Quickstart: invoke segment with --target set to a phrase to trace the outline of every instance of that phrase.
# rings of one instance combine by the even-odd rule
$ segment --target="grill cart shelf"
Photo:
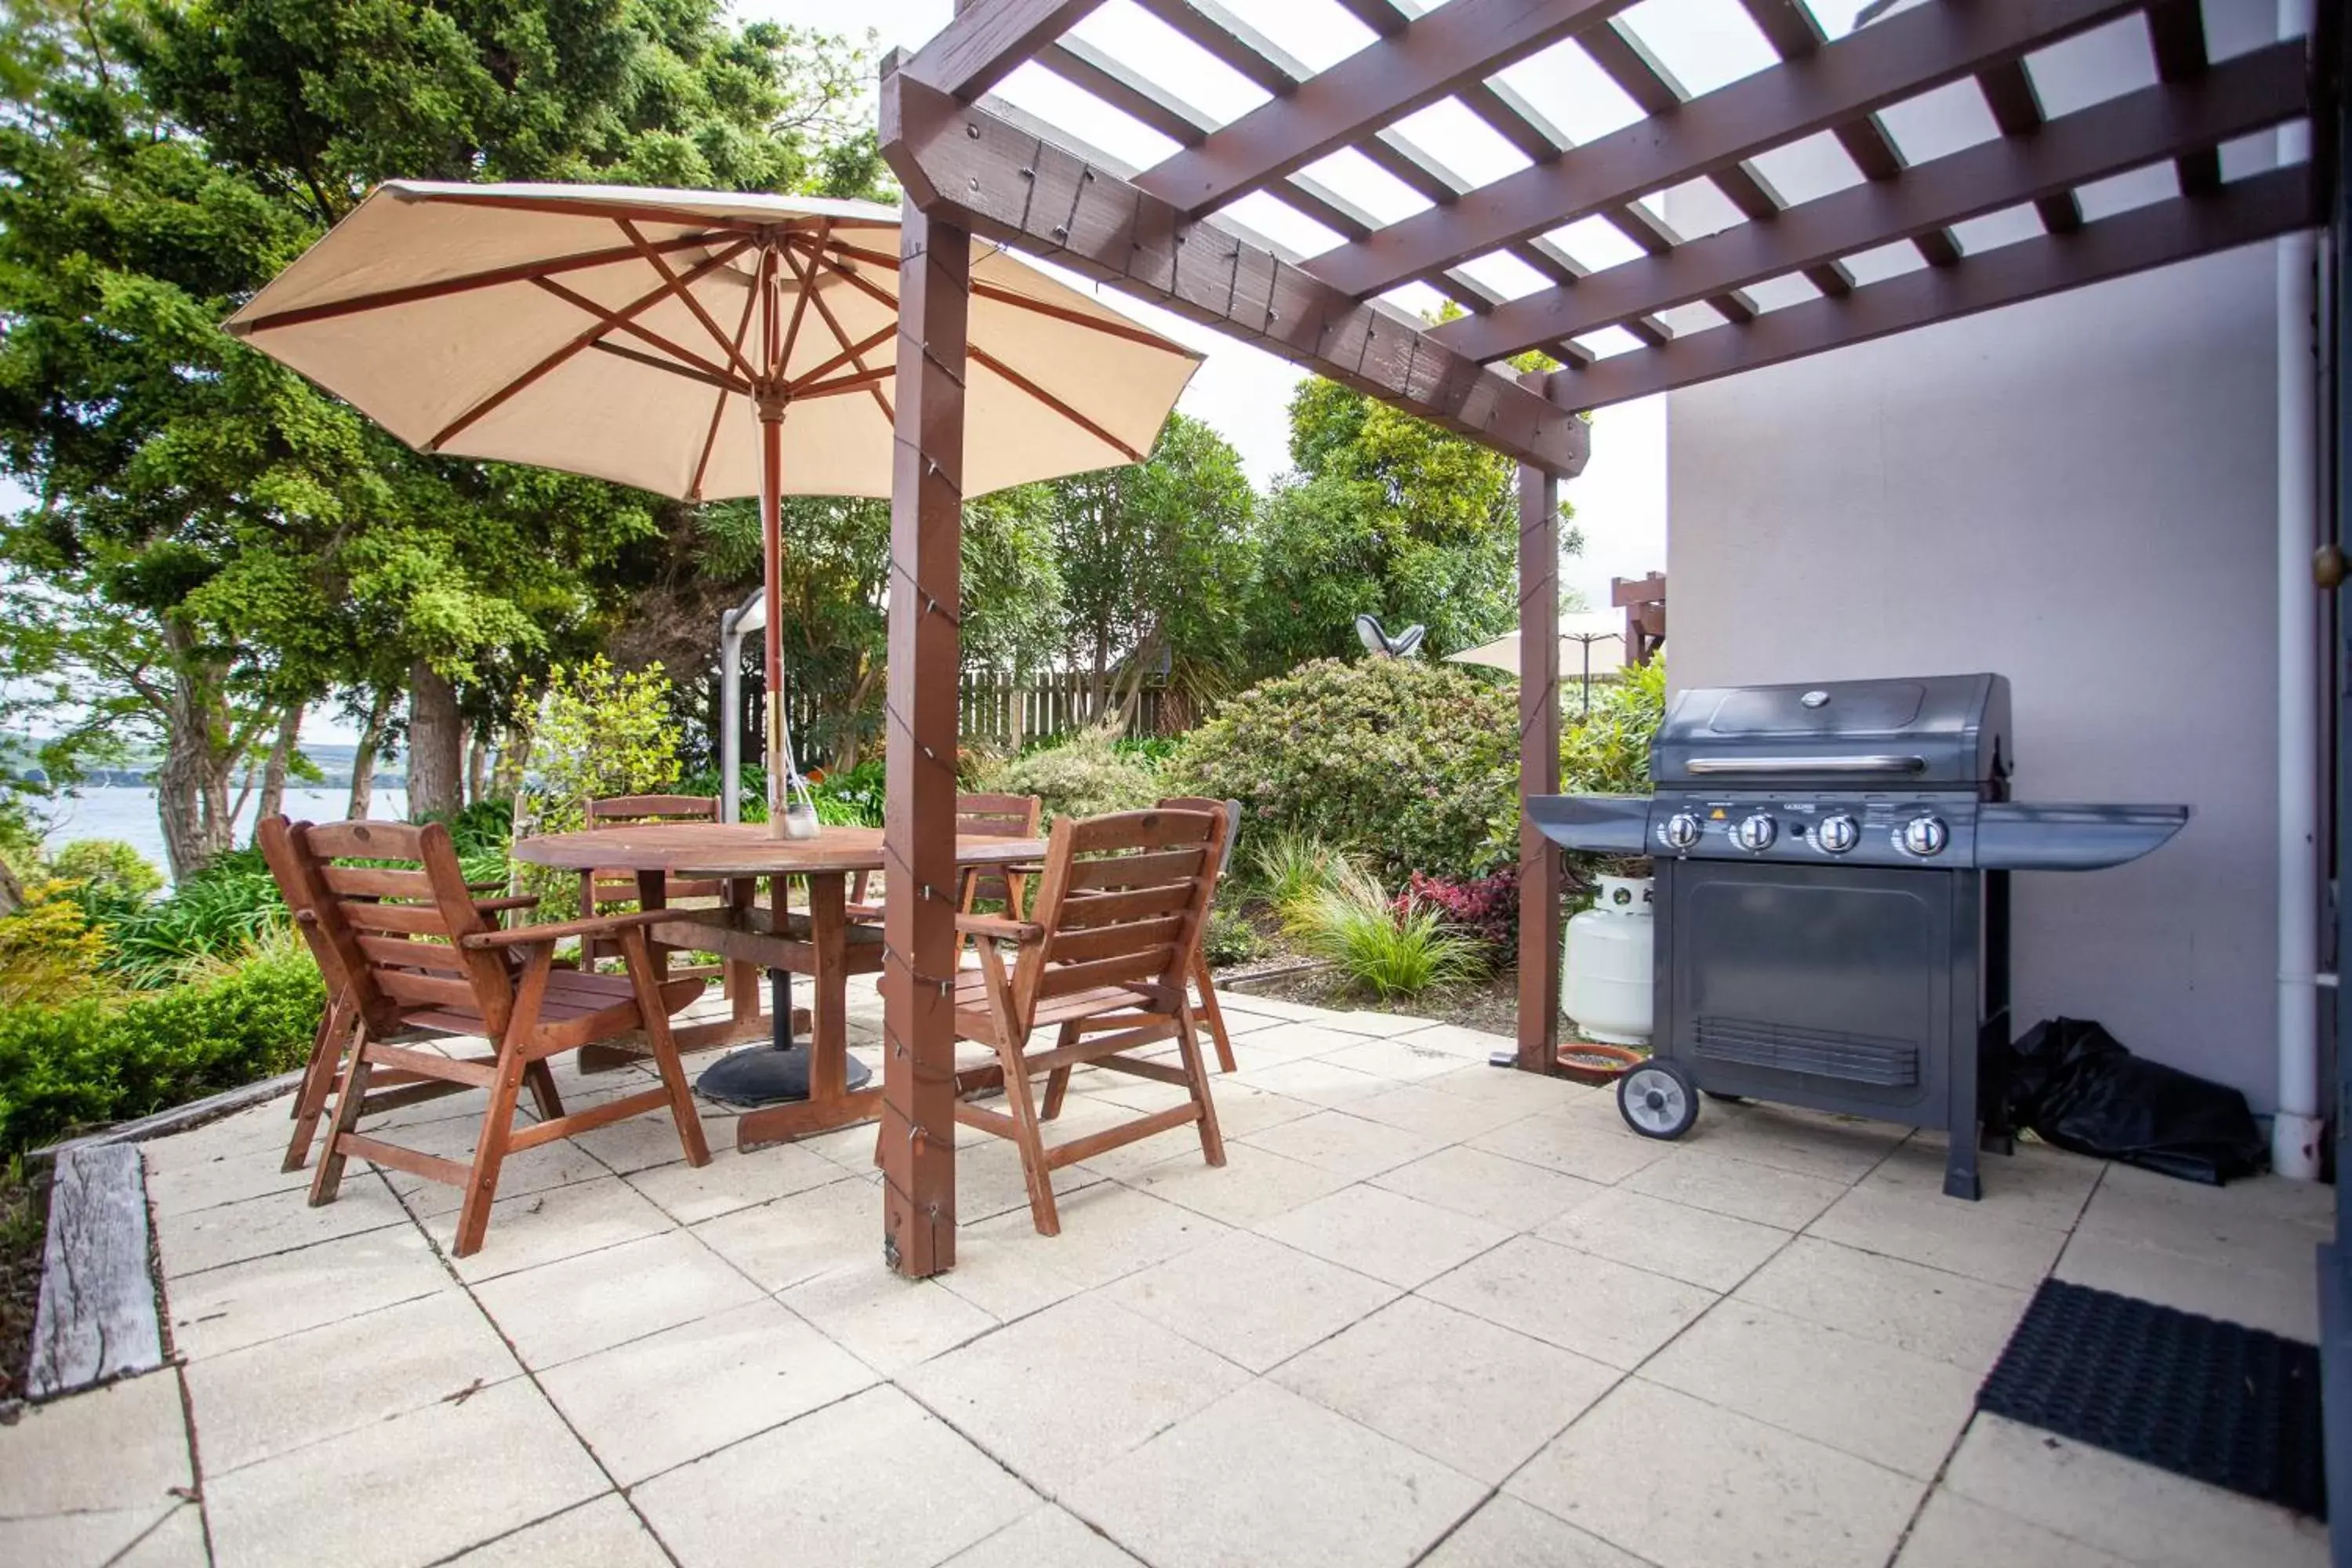
[[[1696,1121],[1699,1092],[1763,1100],[1950,1131],[1946,1194],[1977,1199],[1979,1138],[2008,1147],[1996,1071],[2010,1038],[2010,875],[2013,870],[2084,871],[2125,864],[2165,844],[2189,819],[2186,805],[2036,805],[2008,800],[2013,756],[2007,679],[1982,675],[1690,689],[1676,698],[1652,746],[1652,796],[1542,796],[1528,801],[1528,816],[1550,840],[1572,850],[1653,857],[1655,864],[1654,1056],[1619,1080],[1620,1110],[1639,1133],[1678,1138]]]

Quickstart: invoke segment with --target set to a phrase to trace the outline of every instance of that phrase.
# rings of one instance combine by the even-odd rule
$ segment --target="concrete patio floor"
[[[1333,1012],[1231,994],[1241,1072],[1215,1085],[1232,1162],[1209,1170],[1188,1132],[1157,1137],[1060,1173],[1064,1235],[1034,1235],[1010,1146],[971,1134],[959,1158],[960,1266],[941,1281],[907,1284],[884,1271],[870,1128],[742,1156],[714,1110],[711,1166],[691,1170],[656,1115],[515,1157],[483,1251],[450,1260],[456,1192],[354,1163],[337,1204],[315,1211],[278,1163],[288,1126],[282,1101],[145,1147],[175,1365],[34,1410],[0,1433],[0,1563],[28,1564],[739,1564],[985,1568],[1249,1567],[1636,1568],[2321,1563],[2320,1525],[1972,1410],[1972,1396],[2039,1279],[2058,1275],[2314,1339],[2312,1258],[2333,1194],[2267,1180],[2209,1191],[2037,1148],[1989,1161],[1982,1205],[1940,1196],[1941,1138],[1776,1110],[1708,1105],[1694,1135],[1671,1146],[1627,1133],[1606,1094],[1486,1067],[1492,1037],[1382,1014]],[[1088,1071],[1074,1084],[1064,1136],[1172,1090]],[[404,1140],[462,1154],[480,1103],[472,1094],[412,1109]],[[575,1102],[637,1086],[634,1074],[587,1079],[558,1073]],[[854,1034],[870,1060],[879,1006],[861,986]]]

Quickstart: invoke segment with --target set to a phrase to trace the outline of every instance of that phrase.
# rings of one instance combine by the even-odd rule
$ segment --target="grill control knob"
[[[1931,857],[1941,852],[1948,846],[1949,836],[1947,824],[1937,816],[1923,815],[1905,822],[1899,833],[1900,847],[1914,856]]]
[[[1734,838],[1738,847],[1750,851],[1761,851],[1769,847],[1778,837],[1778,828],[1772,817],[1761,811],[1743,818],[1734,828]]]
[[[1686,850],[1697,843],[1703,831],[1701,821],[1695,814],[1686,811],[1675,813],[1660,828],[1662,839],[1669,847],[1678,850]]]
[[[1852,816],[1843,813],[1835,813],[1822,819],[1815,831],[1816,842],[1823,850],[1832,854],[1843,854],[1852,849],[1858,841],[1859,828]]]

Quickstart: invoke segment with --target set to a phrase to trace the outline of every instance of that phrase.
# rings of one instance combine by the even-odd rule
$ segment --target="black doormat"
[[[2316,1348],[2267,1332],[2060,1280],[2046,1279],[1978,1395],[1978,1408],[2319,1519],[2326,1518],[2322,1447],[2320,1370]]]

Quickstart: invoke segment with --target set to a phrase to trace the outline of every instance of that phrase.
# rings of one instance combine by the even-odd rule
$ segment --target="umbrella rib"
[[[578,335],[520,374],[474,404],[422,446],[423,451],[436,452],[450,439],[603,337],[612,328],[601,322]],[[725,264],[753,243],[746,238],[737,240],[691,268],[677,285],[667,284],[642,296],[614,313],[625,321],[711,270]]]
[[[634,321],[622,321],[603,306],[572,289],[544,279],[531,280],[541,289],[614,329],[625,331],[725,385],[742,384],[725,369]]]
[[[794,390],[793,396],[796,401],[838,395],[874,385],[895,375],[896,365],[860,369],[853,374]]]
[[[780,379],[784,376],[802,326],[813,285],[793,259],[789,244],[781,249],[782,258],[791,268],[797,285],[794,306],[782,342],[772,366],[772,374]]]
[[[688,491],[689,499],[699,500],[719,431],[727,405],[729,392],[723,388],[715,402],[707,431]],[[733,340],[739,352],[763,289],[758,279],[772,253],[771,247],[762,246],[754,273],[754,286],[747,289],[742,313]]]
[[[594,350],[653,368],[678,375],[688,380],[719,388],[723,392],[748,392],[749,388],[734,378],[705,372],[662,357],[599,338],[587,345]]]
[[[803,297],[812,302],[839,348],[849,353],[851,364],[860,373],[866,369],[861,357],[852,347],[849,338],[825,302],[814,279],[805,279],[803,285]],[[868,384],[868,387],[886,418],[895,424],[895,412],[887,396],[882,392],[878,381]],[[897,301],[893,299],[887,301],[896,316]],[[794,269],[797,276],[800,270],[796,264]]]
[[[757,381],[759,376],[691,290],[679,281],[666,259],[627,218],[615,219],[618,226],[648,262],[662,277],[717,343],[726,350],[730,358],[746,382]]]
[[[839,259],[819,249],[812,248],[810,260],[825,268],[895,313],[898,305],[897,298],[860,275]]]
[[[1033,398],[1126,455],[1130,462],[1143,462],[1144,455],[1085,415],[1035,384],[977,344],[969,344],[966,349],[970,357],[991,370]]]
[[[1090,316],[1068,307],[1030,298],[1011,289],[976,279],[971,281],[971,291],[977,296],[1046,316],[1171,353],[1198,358],[1190,350],[1154,332],[1122,321],[1108,321]],[[837,255],[878,265],[896,266],[896,259],[879,252],[837,241],[829,241],[824,248]]]
[[[226,330],[238,336],[465,292],[640,258],[643,253],[635,247],[621,246],[553,258],[517,263],[480,272],[374,291],[341,300],[276,311],[244,322],[229,322]],[[706,247],[724,237],[700,233],[654,243],[664,253]]]
[[[873,350],[895,335],[898,329],[895,321],[855,344],[845,348],[811,370],[785,384],[786,390],[796,395],[816,383],[818,379],[843,364],[854,362],[861,355]]]

